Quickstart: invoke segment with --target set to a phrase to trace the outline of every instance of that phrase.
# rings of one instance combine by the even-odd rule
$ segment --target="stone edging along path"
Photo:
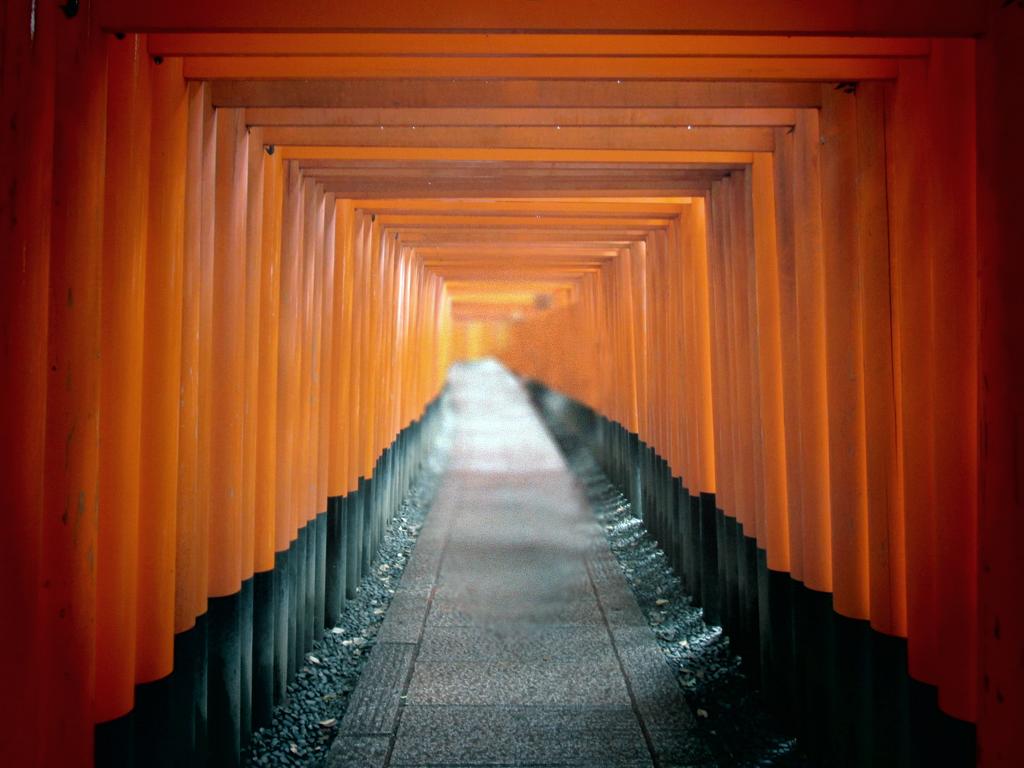
[[[391,603],[431,506],[448,458],[451,431],[447,414],[436,444],[428,453],[417,477],[384,536],[370,572],[361,581],[357,598],[347,603],[337,626],[326,631],[306,657],[306,662],[289,685],[286,703],[275,708],[272,724],[255,732],[245,756],[247,766],[317,768],[322,765],[350,703],[352,694],[369,661],[371,652],[378,641],[382,622]]]
[[[604,531],[609,546],[668,663],[675,672],[690,708],[696,713],[700,734],[720,766],[776,766],[788,768],[810,768],[814,765],[799,748],[795,738],[782,733],[777,722],[764,710],[721,628],[705,624],[702,609],[693,605],[662,551],[647,532],[641,520],[633,515],[630,502],[610,481],[588,450],[554,418],[544,420],[580,483]]]

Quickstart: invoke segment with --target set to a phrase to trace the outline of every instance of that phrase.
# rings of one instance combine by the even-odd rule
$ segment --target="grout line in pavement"
[[[631,707],[642,732],[643,737],[651,758],[653,768],[661,768],[650,732],[641,714],[631,681],[620,656],[618,646],[593,576],[591,564],[588,558],[585,562],[589,582],[598,606],[611,645],[631,702]]]

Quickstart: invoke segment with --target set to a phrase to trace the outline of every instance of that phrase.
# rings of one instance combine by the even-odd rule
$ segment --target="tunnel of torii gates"
[[[263,726],[316,635],[336,619],[428,444],[449,363],[492,354],[521,376],[566,394],[594,416],[593,447],[663,538],[680,543],[679,574],[710,622],[724,624],[764,695],[814,755],[837,764],[1022,765],[1024,713],[1024,454],[1021,220],[1024,12],[1020,2],[935,0],[530,2],[363,3],[258,1],[8,0],[2,7],[2,476],[0,765],[233,765],[255,727]]]

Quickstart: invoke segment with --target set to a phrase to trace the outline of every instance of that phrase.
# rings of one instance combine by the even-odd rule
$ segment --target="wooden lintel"
[[[231,79],[210,81],[213,106],[229,107],[410,108],[496,108],[501,107],[596,108],[658,107],[663,108],[739,108],[762,107],[791,108],[819,108],[821,103],[821,86],[812,82],[738,82],[726,80],[690,82],[624,80],[516,80],[500,79],[442,80],[370,78],[366,79],[250,80]]]
[[[682,3],[677,0],[634,0],[628,3],[595,3],[590,0],[561,0],[557,3],[538,3],[533,0],[507,0],[499,3],[470,0],[448,0],[443,3],[408,2],[404,0],[380,0],[370,3],[341,3],[330,0],[309,0],[299,3],[289,0],[194,0],[154,3],[133,0],[101,0],[97,15],[103,28],[121,31],[434,31],[481,32],[520,31],[549,32],[660,32],[729,34],[924,35],[974,35],[983,31],[988,4],[958,0],[841,0],[809,4],[803,0],[777,0],[770,2],[743,0],[704,0]]]

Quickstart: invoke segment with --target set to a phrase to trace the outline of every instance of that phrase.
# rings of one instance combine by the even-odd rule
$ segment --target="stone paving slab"
[[[400,588],[392,598],[378,636],[378,643],[391,643],[414,644],[420,642],[429,605],[430,593],[429,588]]]
[[[650,754],[635,717],[630,707],[597,708],[547,707],[462,707],[409,705],[405,710],[391,764],[397,766],[415,766],[433,763],[460,765],[534,765],[538,763],[583,766],[650,766]]]
[[[388,734],[393,732],[403,691],[410,671],[415,651],[415,645],[387,643],[378,643],[373,649],[350,701],[340,727],[340,734],[346,735]]]
[[[388,735],[380,736],[351,736],[342,734],[335,740],[327,756],[325,768],[385,768],[392,738]]]
[[[707,747],[694,730],[689,730],[676,727],[659,727],[649,729],[648,734],[661,768],[717,768],[717,764]]]
[[[610,662],[616,658],[608,642],[607,631],[603,626],[545,626],[526,630],[522,628],[436,627],[428,633],[420,647],[418,663],[429,661],[491,661],[502,660],[559,662],[586,659],[596,659]]]
[[[588,766],[595,768],[654,766],[707,766],[710,762],[680,689],[615,560],[577,482],[516,381],[496,364],[455,368],[448,391],[457,423],[450,463],[344,720],[327,768],[387,766],[453,768],[460,766]]]
[[[525,625],[535,624],[541,627],[554,626],[603,626],[604,620],[596,600],[576,598],[559,604],[541,603],[530,605],[489,600],[472,601],[451,599],[439,596],[433,602],[427,621],[428,630],[438,627],[464,627],[511,624]]]
[[[408,703],[476,705],[629,705],[629,697],[615,660],[587,659],[561,663],[543,662],[418,662],[408,693]]]

